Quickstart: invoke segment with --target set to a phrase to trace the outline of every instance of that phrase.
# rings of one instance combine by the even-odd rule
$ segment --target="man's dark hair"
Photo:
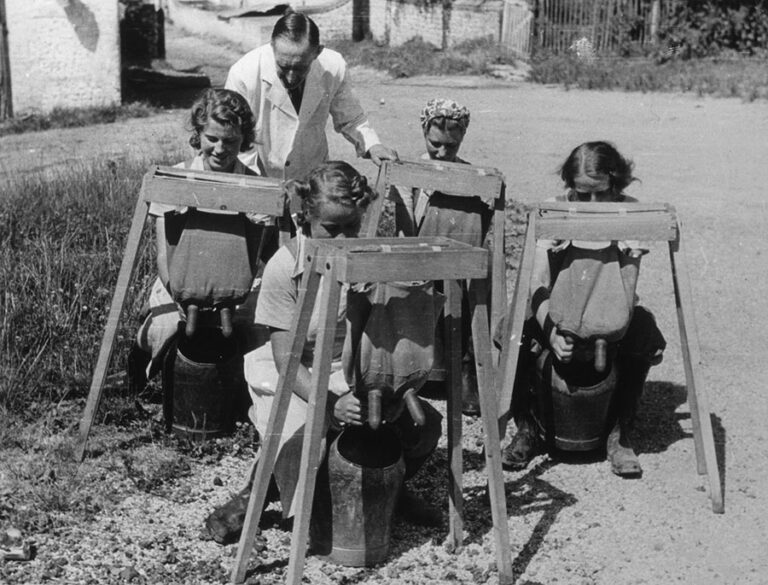
[[[316,48],[320,46],[319,30],[315,22],[310,18],[302,13],[290,11],[283,15],[275,24],[273,29],[271,38],[273,42],[277,39],[281,37],[295,43],[299,43],[307,39],[311,47]]]

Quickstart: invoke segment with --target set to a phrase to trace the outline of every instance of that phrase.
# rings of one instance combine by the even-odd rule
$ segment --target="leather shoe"
[[[507,470],[517,471],[525,469],[530,462],[540,451],[540,441],[537,433],[532,423],[525,421],[521,421],[518,426],[518,429],[512,440],[502,451],[502,467]]]
[[[212,539],[219,544],[225,545],[235,542],[239,539],[243,527],[251,489],[247,488],[240,492],[233,498],[221,506],[217,507],[205,520],[205,526]]]
[[[642,476],[642,468],[640,464],[639,459],[633,449],[626,432],[622,432],[621,426],[618,422],[612,430],[608,437],[606,444],[606,449],[607,457],[611,464],[611,469],[614,474],[624,478],[638,478]]]
[[[217,508],[205,519],[205,528],[210,538],[219,544],[226,545],[239,541],[244,523],[252,488],[248,485],[230,500]],[[272,502],[280,498],[275,484],[271,482],[267,492],[264,508]]]

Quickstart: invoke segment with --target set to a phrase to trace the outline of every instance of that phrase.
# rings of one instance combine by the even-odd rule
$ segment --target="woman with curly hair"
[[[254,139],[254,116],[245,99],[238,92],[222,89],[207,89],[200,94],[191,107],[186,126],[190,132],[189,143],[194,152],[194,157],[174,166],[184,169],[246,175],[255,175],[259,174],[238,160],[238,154],[249,149]],[[173,299],[169,291],[170,280],[166,234],[167,222],[180,219],[189,210],[171,205],[152,202],[148,211],[155,221],[158,277],[151,288],[149,299],[149,312],[138,331],[136,344],[129,354],[128,363],[129,384],[133,393],[142,392],[148,379],[160,369],[162,358],[178,328],[179,319],[185,319],[184,312]],[[242,304],[235,313],[235,320],[240,322],[251,321],[256,297]],[[277,231],[270,227],[269,244],[264,247],[262,257],[268,257],[277,247]],[[252,218],[255,223],[261,222],[261,218]]]

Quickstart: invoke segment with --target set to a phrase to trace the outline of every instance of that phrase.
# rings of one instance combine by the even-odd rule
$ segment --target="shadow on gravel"
[[[560,511],[575,504],[577,500],[572,494],[562,491],[539,477],[557,463],[549,459],[545,460],[534,466],[526,473],[513,481],[505,481],[505,487],[507,514],[508,518],[533,514],[541,515],[528,540],[512,560],[514,577],[514,584],[525,572],[529,564],[538,552],[548,532],[555,522]],[[464,543],[480,543],[483,537],[493,527],[486,488],[482,487],[465,490],[465,516],[467,533]],[[527,581],[517,585],[536,585],[536,582]]]
[[[690,414],[686,412],[678,412],[679,407],[685,403],[687,394],[686,387],[668,382],[649,382],[645,386],[637,419],[636,430],[635,448],[638,453],[660,453],[666,451],[671,445],[680,440],[692,438],[692,432],[681,425],[681,421],[690,420]]]
[[[577,500],[572,494],[564,492],[539,477],[557,463],[547,459],[536,465],[521,477],[512,482],[506,482],[505,488],[508,516],[522,516],[532,514],[540,514],[540,518],[534,527],[528,540],[519,550],[516,556],[512,559],[514,583],[524,574],[531,561],[537,554],[548,532],[555,522],[560,511],[575,504]]]
[[[664,382],[651,382],[646,384],[638,416],[635,448],[638,453],[662,453],[677,441],[684,439],[693,439],[690,411],[678,412],[679,407],[687,402],[687,390],[685,386]],[[727,434],[720,417],[715,414],[709,414],[713,432],[717,462],[720,474],[722,494],[725,494],[726,476],[726,446]],[[695,459],[690,465],[696,465]]]

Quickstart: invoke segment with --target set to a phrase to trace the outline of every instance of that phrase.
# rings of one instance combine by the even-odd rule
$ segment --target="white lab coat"
[[[311,169],[328,159],[328,146],[325,130],[329,114],[333,120],[334,129],[355,145],[358,156],[362,156],[373,146],[380,143],[378,136],[370,126],[366,114],[351,89],[346,71],[346,64],[340,53],[324,48],[313,62],[307,78],[298,116],[288,94],[277,74],[274,54],[271,44],[266,44],[249,52],[230,68],[225,87],[238,92],[246,98],[256,117],[255,148],[240,157],[247,166],[254,166],[257,154],[266,170],[267,176],[280,179],[304,178]]]

